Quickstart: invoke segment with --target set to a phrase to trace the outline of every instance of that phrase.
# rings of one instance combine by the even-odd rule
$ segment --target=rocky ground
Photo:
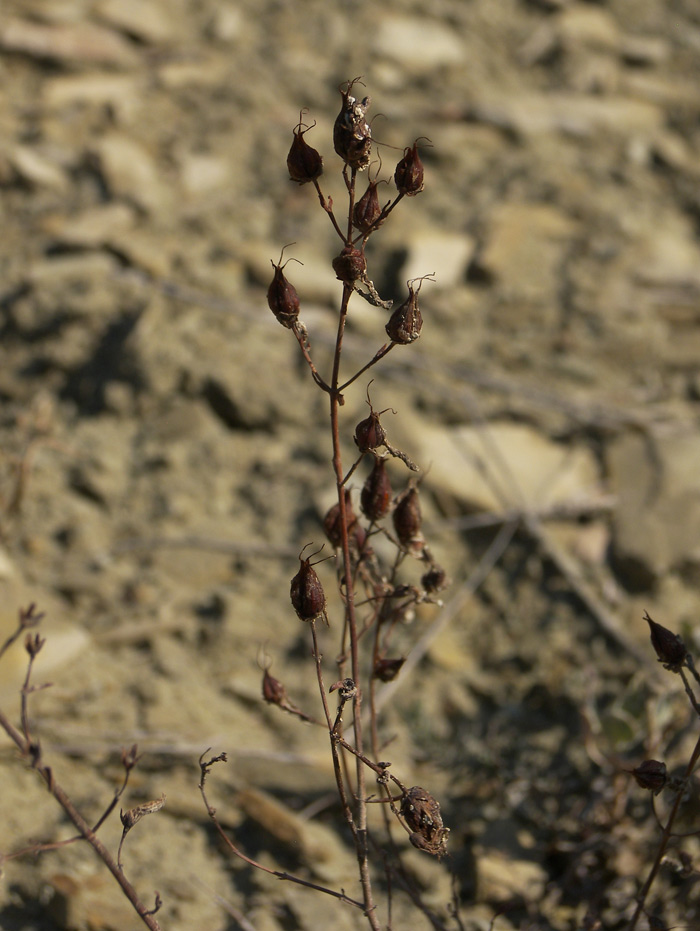
[[[339,290],[329,263],[338,242],[312,191],[289,182],[284,160],[302,107],[316,125],[307,140],[326,155],[324,187],[340,205],[343,189],[330,139],[342,81],[363,75],[385,178],[405,145],[425,136],[426,191],[400,206],[373,241],[370,271],[381,294],[404,300],[406,279],[435,272],[422,288],[423,336],[375,369],[371,401],[386,414],[392,441],[424,467],[423,506],[431,546],[453,580],[442,607],[422,606],[400,637],[413,666],[385,691],[384,725],[395,770],[440,798],[452,854],[440,864],[406,845],[409,878],[446,927],[454,873],[464,929],[526,929],[623,928],[660,836],[645,793],[623,772],[648,757],[680,773],[698,734],[679,680],[657,665],[642,618],[644,610],[698,648],[700,556],[700,121],[700,10],[694,0],[354,2],[238,0],[6,0],[0,13],[0,401],[0,636],[10,634],[19,605],[38,603],[47,640],[36,677],[54,686],[31,696],[32,718],[48,763],[89,819],[97,819],[121,781],[120,749],[138,743],[142,758],[130,781],[125,806],[167,795],[164,809],[133,830],[124,852],[125,868],[147,901],[160,890],[162,928],[347,929],[361,927],[356,913],[324,897],[253,871],[218,848],[198,794],[198,757],[208,746],[230,758],[212,777],[212,797],[226,826],[259,860],[356,894],[355,865],[335,805],[326,736],[260,702],[260,666],[268,662],[296,702],[317,714],[317,690],[308,642],[287,598],[300,547],[323,538],[319,522],[333,495],[324,399],[313,385],[292,336],[273,320],[264,295],[281,248],[304,264],[289,264],[319,366],[327,363]],[[117,887],[87,849],[73,846],[5,862],[0,889],[0,925],[9,931],[138,927]],[[4,852],[72,835],[55,803],[6,742],[0,746],[0,846]],[[649,904],[655,928],[698,924],[698,839],[674,842]],[[348,364],[362,365],[384,340],[385,312],[356,300],[348,330]],[[16,721],[25,655],[13,647],[0,666],[0,706]],[[343,413],[349,463],[354,425],[367,409],[362,379]],[[395,929],[430,926],[405,895],[395,895]],[[122,832],[115,813],[100,832],[113,851]],[[694,798],[682,808],[681,830],[698,829]],[[334,571],[328,562],[318,569],[330,590]]]

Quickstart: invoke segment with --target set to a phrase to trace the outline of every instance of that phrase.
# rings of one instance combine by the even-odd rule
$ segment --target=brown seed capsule
[[[360,101],[350,94],[355,81],[348,82],[346,90],[340,90],[343,99],[341,109],[335,121],[333,132],[333,139],[335,151],[349,167],[358,170],[364,170],[369,165],[371,148],[371,128],[365,118],[365,114],[370,105],[371,100],[369,96]]]
[[[450,831],[444,827],[440,811],[440,806],[436,799],[420,786],[414,786],[407,790],[402,800],[400,810],[403,817],[411,833],[409,839],[414,846],[439,857],[446,853],[446,844]]]
[[[374,678],[384,682],[394,681],[405,661],[405,658],[400,657],[398,658],[384,658],[378,659],[374,665],[373,674]]]
[[[447,578],[445,570],[435,563],[421,578],[421,583],[425,592],[429,594],[435,593],[443,589],[447,586]]]
[[[371,230],[380,228],[385,218],[380,219],[382,215],[382,211],[377,193],[378,181],[370,181],[368,185],[367,189],[355,206],[353,213],[353,220],[355,228],[366,234]]]
[[[319,152],[308,144],[304,138],[304,134],[314,127],[304,125],[301,120],[302,112],[299,122],[293,131],[293,141],[287,157],[287,165],[290,175],[290,179],[302,184],[314,181],[323,173],[323,159]]]
[[[298,319],[300,304],[297,292],[293,285],[286,279],[281,261],[277,264],[272,262],[275,272],[267,293],[267,299],[268,305],[279,322],[287,328],[292,328]]]
[[[290,596],[293,606],[299,618],[304,621],[312,621],[321,617],[328,623],[326,616],[326,597],[320,579],[311,564],[310,559],[302,559],[300,554],[300,569],[291,581]]]
[[[268,670],[264,668],[263,673],[262,692],[264,700],[268,703],[273,704],[280,705],[287,700],[287,696],[285,688],[281,682],[270,674]]]
[[[324,529],[330,542],[334,547],[339,548],[342,544],[342,539],[340,513],[340,508],[338,502],[329,509],[324,518]],[[348,533],[352,534],[354,530],[358,525],[358,519],[352,508],[351,496],[350,491],[346,489],[344,494],[345,502],[345,510],[348,529]]]
[[[646,760],[637,767],[630,771],[637,783],[641,788],[651,790],[655,796],[665,787],[667,780],[667,768],[664,762],[653,760]]]
[[[423,190],[424,184],[424,168],[418,152],[416,140],[412,147],[407,147],[404,151],[404,156],[396,166],[394,180],[399,193],[409,196],[415,196]]]
[[[420,507],[418,490],[412,485],[399,499],[393,513],[393,525],[399,541],[403,547],[410,549],[423,544],[423,537],[421,532],[422,518]]]
[[[417,293],[409,283],[409,295],[405,302],[394,311],[385,327],[386,332],[392,341],[399,344],[406,345],[414,341],[419,337],[423,323],[422,315],[418,306]]]
[[[651,641],[659,662],[663,663],[665,667],[676,672],[685,662],[687,655],[687,651],[681,638],[668,629],[657,623],[645,612],[644,619],[649,624]]]
[[[378,521],[388,513],[391,504],[392,490],[389,478],[386,469],[386,463],[384,459],[376,458],[372,469],[365,482],[361,491],[360,501],[363,514],[370,520],[374,522]]]
[[[384,445],[386,440],[386,433],[379,420],[380,414],[372,410],[369,416],[357,424],[354,437],[355,442],[360,452],[365,453],[378,448]]]
[[[365,276],[367,265],[364,253],[351,245],[347,245],[338,256],[333,259],[332,265],[338,279],[344,283],[352,286],[357,280],[361,279]]]

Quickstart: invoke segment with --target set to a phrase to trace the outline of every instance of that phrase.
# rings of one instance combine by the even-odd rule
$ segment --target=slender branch
[[[363,903],[348,896],[344,892],[340,892],[307,880],[285,871],[279,871],[271,868],[250,857],[237,847],[222,827],[216,816],[216,810],[209,802],[205,788],[206,777],[214,763],[228,761],[225,753],[206,761],[203,759],[210,750],[206,750],[199,758],[199,762],[201,773],[201,780],[198,786],[208,814],[212,821],[219,835],[231,852],[248,864],[281,880],[286,880],[329,895],[364,911],[365,907]]]

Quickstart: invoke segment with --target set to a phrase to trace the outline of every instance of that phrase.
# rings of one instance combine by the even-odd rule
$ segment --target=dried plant
[[[137,745],[122,751],[121,759],[124,775],[121,785],[117,788],[111,801],[94,824],[90,823],[56,779],[52,769],[44,759],[41,742],[32,729],[29,711],[29,696],[42,686],[35,686],[32,682],[33,664],[46,642],[38,633],[32,632],[41,622],[43,615],[37,612],[35,604],[31,604],[25,609],[20,610],[17,628],[0,647],[0,660],[14,642],[24,634],[24,645],[28,657],[27,670],[20,694],[20,729],[16,728],[4,711],[0,709],[0,726],[15,744],[24,760],[39,776],[78,832],[74,837],[55,843],[39,843],[11,853],[0,852],[0,869],[5,861],[27,855],[33,855],[85,840],[105,865],[145,925],[152,931],[160,931],[160,925],[155,917],[162,904],[161,896],[156,891],[154,907],[149,909],[141,899],[135,887],[125,874],[121,856],[126,835],[137,822],[147,814],[158,811],[164,805],[165,797],[120,812],[123,831],[116,858],[98,837],[97,832],[117,806],[127,787],[130,775],[139,760]]]
[[[332,609],[310,558],[300,554],[300,568],[291,581],[291,603],[299,619],[308,625],[321,703],[323,726],[327,732],[340,805],[356,850],[362,901],[352,900],[339,890],[322,889],[361,909],[372,929],[384,927],[373,886],[377,862],[388,876],[400,869],[400,847],[390,830],[396,823],[414,847],[439,858],[446,854],[449,829],[443,824],[438,801],[423,787],[406,785],[381,758],[376,685],[400,675],[404,658],[393,650],[394,633],[420,603],[434,601],[446,582],[445,571],[436,563],[423,536],[419,479],[409,476],[419,470],[406,453],[392,444],[380,411],[374,409],[367,389],[368,416],[352,426],[341,415],[347,392],[395,347],[412,345],[420,336],[424,321],[417,298],[428,274],[407,284],[408,295],[397,308],[380,296],[369,274],[366,246],[403,200],[421,193],[425,178],[417,141],[405,148],[392,176],[397,193],[382,207],[379,202],[377,178],[370,180],[360,196],[359,181],[371,162],[375,145],[367,115],[372,100],[355,96],[359,78],[341,86],[341,106],[332,132],[347,197],[342,217],[321,187],[325,159],[305,139],[313,127],[298,121],[286,164],[292,181],[312,186],[340,241],[340,250],[331,263],[341,286],[334,351],[329,374],[322,374],[315,362],[309,333],[301,318],[301,300],[280,257],[267,293],[268,306],[280,324],[293,332],[316,386],[327,395],[337,501],[323,519],[326,535],[337,555],[340,610]],[[349,374],[344,371],[343,341],[352,298],[359,295],[377,308],[377,329],[389,337],[363,366]],[[308,722],[314,717],[291,703],[283,684],[265,666],[262,697],[269,703]],[[337,638],[337,658],[331,686],[322,652],[328,638]],[[369,825],[368,802],[382,802],[384,839]],[[395,495],[390,477],[389,460],[398,460],[394,470],[408,470],[406,486]],[[358,514],[350,482],[356,468],[369,467],[360,491]],[[201,760],[201,789],[211,817],[216,815],[205,794],[205,779],[220,756]],[[343,439],[352,436],[359,454],[349,468],[343,460]],[[378,556],[373,544],[380,535],[390,542],[394,556],[387,562]],[[410,583],[402,577],[405,562],[418,561],[419,578]],[[249,863],[262,868],[227,838],[230,848]],[[335,712],[330,705],[331,692],[339,699]],[[311,884],[285,873],[281,878]]]
[[[692,778],[700,760],[700,735],[681,774],[676,777],[670,776],[665,761],[647,759],[630,771],[639,786],[649,791],[653,813],[661,831],[661,835],[651,867],[638,895],[635,909],[628,926],[628,931],[635,931],[641,918],[645,915],[647,902],[653,885],[666,855],[670,843],[688,835],[674,831],[674,826],[683,805],[693,797],[697,797],[698,787]],[[688,699],[696,715],[700,718],[700,693],[700,678],[692,656],[679,636],[655,621],[645,612],[644,619],[649,624],[651,642],[658,660],[665,670],[680,676]],[[669,807],[664,820],[656,810],[656,798],[662,794],[669,799]],[[656,919],[652,916],[647,915],[651,927]],[[692,831],[690,835],[696,836],[699,831]]]

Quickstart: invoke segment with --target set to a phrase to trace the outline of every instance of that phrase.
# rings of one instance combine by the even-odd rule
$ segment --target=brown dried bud
[[[279,322],[284,326],[291,329],[297,321],[299,313],[300,304],[297,292],[293,285],[284,276],[280,258],[280,263],[271,262],[275,271],[273,279],[268,289],[267,296],[268,305]]]
[[[366,191],[355,206],[353,213],[353,221],[356,228],[365,234],[374,229],[378,229],[383,223],[385,218],[379,219],[382,215],[382,209],[380,205],[377,192],[378,181],[370,181]]]
[[[355,282],[365,276],[367,265],[364,253],[351,245],[347,245],[343,249],[340,254],[333,259],[332,265],[338,279],[348,285],[353,286]]]
[[[388,682],[394,680],[398,674],[406,659],[401,657],[399,658],[382,658],[377,660],[374,665],[373,674],[373,678],[378,679],[384,682]]]
[[[439,857],[446,853],[446,844],[450,831],[444,827],[440,811],[440,806],[436,799],[420,786],[414,786],[407,790],[402,800],[400,810],[403,817],[411,833],[409,839],[414,846]]]
[[[338,502],[329,509],[324,518],[324,529],[330,542],[334,547],[339,548],[342,544],[342,537],[340,513],[340,508]],[[345,511],[348,528],[348,533],[351,534],[356,526],[358,519],[352,508],[351,496],[350,492],[347,488],[344,493],[345,502]]]
[[[370,105],[371,99],[368,95],[361,102],[350,94],[352,88],[355,81],[349,82],[346,90],[341,90],[343,101],[340,111],[335,121],[333,132],[333,139],[335,151],[349,167],[358,170],[363,170],[368,167],[370,161],[371,143],[371,128],[365,118],[365,114]]]
[[[422,520],[418,491],[412,485],[399,499],[393,513],[393,524],[399,541],[403,547],[410,549],[423,544],[423,537],[421,532]]]
[[[655,796],[663,789],[667,781],[667,768],[664,762],[653,760],[646,760],[637,767],[630,771],[637,783],[641,788],[651,790]]]
[[[417,292],[409,282],[409,297],[392,314],[389,321],[385,327],[386,332],[392,341],[399,344],[406,345],[416,340],[419,336],[422,328],[423,322],[417,299]]]
[[[425,592],[431,594],[440,591],[446,587],[448,582],[445,570],[436,564],[433,564],[429,570],[422,576],[421,583]]]
[[[287,696],[285,688],[282,683],[270,674],[268,669],[264,669],[263,673],[262,692],[263,698],[267,703],[279,705],[287,701]]]
[[[399,193],[409,196],[415,196],[423,190],[424,184],[424,168],[418,152],[416,140],[412,147],[407,147],[404,151],[404,156],[396,166],[394,177],[395,183]]]
[[[301,119],[293,131],[294,138],[287,159],[287,166],[292,180],[302,184],[316,180],[323,172],[323,159],[319,152],[308,144],[304,138],[304,134],[313,127],[307,126],[303,128]]]
[[[327,623],[326,612],[326,597],[320,579],[311,564],[310,559],[302,559],[300,554],[300,569],[291,581],[290,596],[293,606],[299,618],[304,621],[311,621],[322,617]]]
[[[651,641],[659,662],[663,663],[666,668],[675,671],[681,667],[685,661],[688,654],[682,639],[671,631],[656,622],[645,612],[644,619],[649,624]]]
[[[365,482],[361,491],[360,501],[363,514],[370,520],[374,522],[378,521],[388,513],[391,504],[392,490],[389,478],[386,469],[386,463],[384,459],[376,458],[372,469]]]
[[[354,437],[355,442],[360,452],[365,453],[380,447],[384,445],[386,440],[386,433],[379,420],[380,414],[372,410],[369,416],[357,424]]]

